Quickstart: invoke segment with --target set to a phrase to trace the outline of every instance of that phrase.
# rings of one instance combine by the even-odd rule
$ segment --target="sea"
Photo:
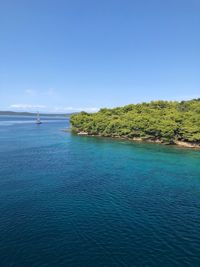
[[[0,116],[0,267],[45,267],[49,266],[84,267],[98,267],[189,266],[196,267],[200,266],[200,150],[154,144],[140,143],[114,139],[73,135],[69,130],[70,126],[69,118],[59,117],[42,117],[42,125],[35,125],[35,118],[28,116]]]

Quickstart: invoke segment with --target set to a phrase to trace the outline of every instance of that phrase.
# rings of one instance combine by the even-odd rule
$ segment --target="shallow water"
[[[0,266],[65,266],[69,267],[90,266],[118,267],[145,266],[200,266],[200,151],[153,144],[134,143],[123,141],[99,138],[74,136],[60,130],[69,126],[69,122],[65,119],[47,118],[42,125],[35,125],[30,117],[13,117],[0,116]]]

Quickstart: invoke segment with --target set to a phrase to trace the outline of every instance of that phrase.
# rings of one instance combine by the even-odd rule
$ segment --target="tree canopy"
[[[127,105],[123,107],[119,107],[111,109],[104,108],[95,113],[89,113],[83,112],[71,115],[71,122],[73,131],[77,133],[82,131],[86,132],[90,135],[98,135],[108,137],[139,138],[143,139],[158,140],[163,142],[172,143],[177,140],[200,143],[200,99],[196,99],[192,100],[179,102],[175,101],[153,101],[148,103],[134,104]]]

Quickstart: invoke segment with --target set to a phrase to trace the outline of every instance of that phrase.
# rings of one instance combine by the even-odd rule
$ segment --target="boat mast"
[[[37,112],[37,115],[36,124],[41,124],[39,112]]]

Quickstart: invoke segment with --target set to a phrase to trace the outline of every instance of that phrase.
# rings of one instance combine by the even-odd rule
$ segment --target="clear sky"
[[[53,0],[0,0],[0,110],[35,110],[59,112],[68,112],[82,109],[92,111],[102,107],[110,107],[158,99],[179,100],[200,97],[200,0]]]

